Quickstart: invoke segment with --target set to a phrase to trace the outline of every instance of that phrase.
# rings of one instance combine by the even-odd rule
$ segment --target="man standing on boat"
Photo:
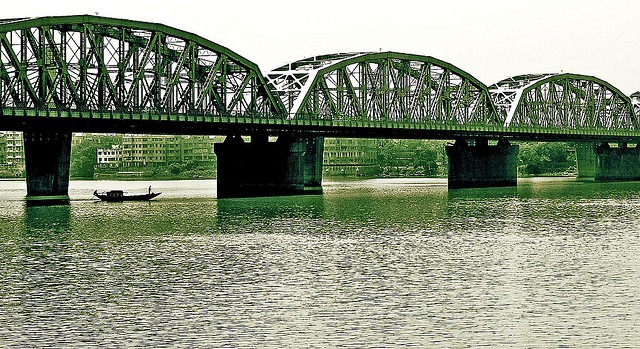
[[[148,188],[149,191],[149,194],[151,194],[151,186],[149,186],[149,190]]]

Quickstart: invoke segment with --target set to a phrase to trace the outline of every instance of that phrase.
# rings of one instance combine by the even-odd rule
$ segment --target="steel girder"
[[[429,125],[448,125],[453,130],[467,125],[486,126],[498,126],[502,124],[486,86],[471,75],[450,64],[432,57],[390,52],[376,53],[344,53],[312,57],[283,66],[270,72],[267,77],[271,88],[279,96],[293,118],[307,119],[415,124],[425,128]]]
[[[255,64],[226,48],[196,35],[160,24],[83,15],[7,20],[0,21],[0,104],[5,115],[12,109],[78,112],[84,116],[91,116],[91,112],[117,111],[122,118],[136,114],[150,114],[235,116],[269,118],[285,118],[286,111],[278,98],[274,97],[267,87],[263,75]]]
[[[640,91],[638,91],[630,95],[630,97],[633,108],[635,115],[640,115]]]
[[[610,131],[621,131],[630,132],[638,129],[638,121],[629,97],[610,84],[593,76],[589,76],[563,73],[564,74],[534,74],[517,76],[505,79],[489,87],[493,98],[504,121],[505,132],[510,128],[516,128],[538,130],[567,130],[590,131],[606,134]]]

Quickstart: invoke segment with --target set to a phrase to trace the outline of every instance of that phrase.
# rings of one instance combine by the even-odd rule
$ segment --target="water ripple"
[[[20,200],[1,201],[0,242],[0,347],[257,348],[340,348],[509,347],[634,347],[640,324],[640,264],[639,203],[630,184],[607,185],[546,182],[554,191],[535,181],[521,183],[519,189],[447,192],[446,187],[426,181],[413,181],[407,185],[388,180],[329,185],[324,196],[219,200],[198,196],[185,198],[178,194],[153,203],[106,204],[74,199],[69,207],[26,208]],[[186,193],[198,191],[191,187],[209,181],[183,183]],[[171,182],[167,187],[180,189],[180,183]]]

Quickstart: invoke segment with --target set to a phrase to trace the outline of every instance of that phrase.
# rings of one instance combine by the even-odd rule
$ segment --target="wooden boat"
[[[156,197],[162,193],[155,193],[150,191],[146,194],[126,195],[125,196],[124,191],[120,190],[112,190],[105,192],[101,193],[94,191],[93,195],[97,197],[103,201],[113,202],[150,200]]]

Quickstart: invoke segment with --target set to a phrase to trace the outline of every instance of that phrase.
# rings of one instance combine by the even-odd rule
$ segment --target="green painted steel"
[[[627,134],[637,134],[638,122],[631,99],[610,83],[592,76],[565,73],[557,74],[523,75],[503,80],[491,86],[490,89],[503,118],[505,128],[524,128],[536,132],[545,132],[545,130],[556,130],[562,133],[571,133],[592,132],[617,136]]]
[[[199,36],[160,24],[84,15],[11,20],[0,23],[0,101],[4,113],[11,108],[78,112],[86,116],[88,111],[103,111],[189,115],[249,115],[265,118],[285,118],[286,110],[267,88],[263,75],[255,64],[230,50]]]
[[[194,34],[156,23],[83,15],[0,20],[0,129],[23,130],[58,127],[73,131],[207,134],[290,133],[356,137],[431,138],[481,137],[548,140],[640,140],[639,126],[634,108],[640,109],[637,95],[633,101],[610,84],[595,77],[572,74],[525,75],[504,80],[489,87],[468,73],[451,64],[429,56],[392,52],[344,53],[315,56],[288,64],[263,75],[257,65],[227,48]]]
[[[501,125],[501,121],[490,97],[490,93],[484,84],[469,74],[451,64],[432,57],[392,52],[325,55],[304,59],[276,69],[268,75],[269,83],[290,110],[294,118],[305,119],[314,118],[350,121],[388,121],[401,124],[406,123],[426,124],[434,127],[440,124],[456,127]]]

